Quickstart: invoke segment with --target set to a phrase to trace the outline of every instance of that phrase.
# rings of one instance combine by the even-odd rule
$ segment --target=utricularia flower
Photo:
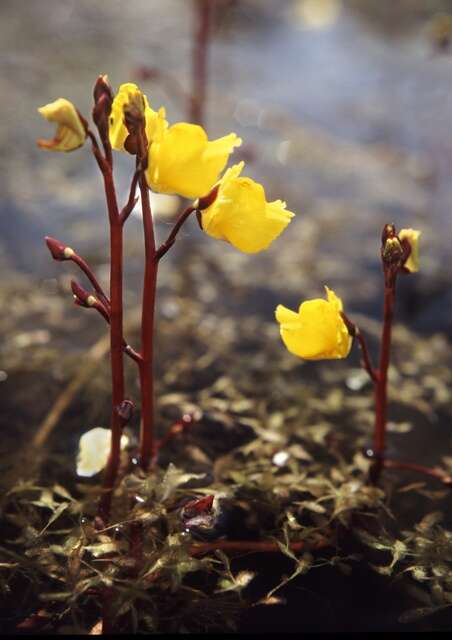
[[[217,196],[214,202],[201,213],[202,228],[208,235],[228,242],[238,249],[246,253],[255,253],[266,249],[277,236],[286,228],[294,214],[286,209],[286,203],[280,200],[267,202],[263,186],[249,178],[239,176],[244,166],[243,161],[227,170],[220,181]]]
[[[276,318],[280,325],[280,331],[283,342],[289,351],[301,358],[308,360],[335,359],[345,358],[349,354],[352,344],[352,339],[341,314],[343,307],[341,299],[329,288],[325,287],[327,299],[315,299],[302,302],[297,313],[281,305],[276,308]]]
[[[60,98],[38,109],[39,113],[47,120],[58,124],[54,138],[50,140],[39,139],[37,142],[38,146],[47,150],[68,152],[76,149],[83,145],[87,136],[85,127],[75,107],[71,102],[64,98]]]
[[[122,84],[109,109],[108,134],[112,149],[137,153],[134,127],[143,126],[146,135],[148,154],[145,164],[145,173],[148,185],[155,192],[165,194],[175,194],[198,201],[212,192],[217,185],[216,199],[200,213],[200,220],[203,230],[212,237],[226,241],[244,253],[254,253],[264,250],[286,228],[294,214],[286,209],[286,203],[280,200],[267,202],[263,186],[246,177],[240,175],[244,166],[243,161],[230,168],[221,176],[234,149],[243,142],[234,132],[210,141],[202,126],[183,122],[169,125],[163,106],[157,111],[152,109],[148,100],[135,83]],[[71,102],[62,98],[38,110],[42,115],[58,124],[56,136],[53,141],[38,141],[39,145],[47,149],[69,151],[83,144],[86,138],[86,125]]]

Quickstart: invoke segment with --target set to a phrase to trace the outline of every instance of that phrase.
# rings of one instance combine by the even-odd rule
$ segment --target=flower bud
[[[51,254],[54,259],[60,261],[69,260],[75,253],[73,249],[65,245],[58,240],[49,236],[45,236],[45,240],[48,248]]]
[[[393,237],[388,237],[385,242],[382,249],[382,258],[385,263],[394,263],[400,261],[403,255],[403,249],[399,239],[396,235]]]
[[[77,305],[85,307],[90,307],[94,306],[97,302],[97,298],[86,290],[75,280],[71,280],[71,289],[74,297],[74,301]]]
[[[94,97],[94,105],[92,113],[92,118],[98,129],[102,140],[104,141],[108,141],[109,126],[109,119],[111,112],[113,100],[113,94],[112,89],[108,81],[108,75],[100,75],[95,84],[93,93]]]

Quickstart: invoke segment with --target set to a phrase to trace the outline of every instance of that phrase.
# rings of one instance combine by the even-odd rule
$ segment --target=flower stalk
[[[142,303],[141,340],[141,360],[139,364],[141,403],[140,457],[142,469],[147,468],[153,456],[154,450],[154,390],[153,357],[154,352],[153,341],[158,261],[156,257],[156,250],[152,214],[148,188],[144,173],[141,173],[139,180],[142,208],[145,254],[145,264]]]
[[[375,426],[373,444],[373,456],[374,460],[372,476],[376,482],[381,472],[384,460],[386,435],[387,413],[387,402],[388,372],[390,361],[392,327],[394,315],[395,295],[395,286],[396,274],[391,277],[385,279],[383,321],[380,349],[380,354],[378,371],[378,375],[374,381],[375,393]]]
[[[118,207],[112,171],[112,162],[106,162],[103,166],[104,189],[107,203],[110,231],[110,308],[109,312],[110,324],[110,353],[112,388],[111,431],[111,449],[104,475],[103,484],[104,493],[99,506],[99,516],[105,521],[109,520],[111,502],[111,495],[119,466],[120,456],[120,444],[123,426],[123,422],[118,411],[124,399],[125,393],[123,349],[124,342],[123,331],[123,226]]]

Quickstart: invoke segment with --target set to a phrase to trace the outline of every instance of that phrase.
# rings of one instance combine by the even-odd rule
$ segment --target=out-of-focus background
[[[203,234],[192,220],[162,265],[159,284],[158,342],[173,339],[185,317],[187,298],[193,301],[213,340],[231,330],[227,318],[261,317],[268,341],[280,341],[272,313],[279,302],[295,309],[304,298],[321,296],[325,283],[341,296],[350,316],[378,318],[381,310],[379,239],[384,222],[422,230],[421,272],[400,281],[397,320],[421,340],[433,334],[440,354],[448,354],[452,332],[451,244],[452,162],[452,53],[449,49],[452,2],[436,0],[267,0],[212,0],[214,11],[208,54],[208,79],[205,126],[211,138],[235,131],[245,142],[235,157],[247,160],[246,174],[265,184],[268,199],[282,198],[297,217],[267,252],[250,257]],[[92,263],[104,284],[108,274],[108,236],[100,176],[87,146],[71,154],[47,153],[36,148],[35,139],[50,136],[52,127],[39,116],[36,108],[61,96],[73,101],[85,116],[91,113],[93,83],[99,73],[107,73],[114,88],[127,81],[137,81],[155,109],[165,104],[170,123],[188,119],[193,40],[196,29],[196,3],[189,0],[2,0],[0,11],[0,261],[2,277],[0,283],[0,391],[3,452],[12,452],[20,440],[29,438],[83,362],[84,354],[106,331],[99,318],[72,305],[68,282],[75,272],[71,265],[52,262],[42,239],[51,234],[72,246]],[[141,221],[137,210],[126,226],[127,314],[133,314],[140,297],[142,265]],[[80,433],[73,429],[73,444],[91,419],[109,421],[102,380],[108,378],[108,366],[93,374],[88,386],[100,397],[98,404],[76,394],[73,420],[81,416]],[[179,205],[173,198],[154,198],[159,238],[164,238]],[[118,154],[116,170],[120,200],[126,199],[134,159]],[[178,353],[157,349],[157,369],[168,374],[178,357],[190,357],[190,341],[183,340]],[[216,379],[227,373],[219,353],[214,364]],[[311,364],[299,374],[310,376]],[[171,375],[164,390],[171,391]],[[242,349],[254,350],[249,341]]]

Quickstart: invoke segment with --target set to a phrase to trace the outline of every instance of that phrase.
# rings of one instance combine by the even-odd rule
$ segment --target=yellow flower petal
[[[178,123],[168,127],[163,126],[161,119],[157,119],[155,126],[155,134],[150,148],[149,165],[146,176],[149,184],[153,190],[161,193],[176,194],[189,198],[194,199],[208,194],[218,179],[219,175],[224,168],[233,149],[241,144],[241,139],[233,133],[210,142],[203,128],[197,125],[186,123]]]
[[[419,237],[421,233],[419,230],[415,230],[410,228],[400,230],[398,235],[401,241],[406,240],[410,244],[411,252],[407,260],[404,265],[407,270],[411,272],[415,272],[419,271]]]
[[[120,86],[117,94],[114,99],[110,116],[110,127],[109,131],[110,141],[113,149],[120,151],[125,151],[124,144],[129,133],[124,123],[124,108],[131,106],[144,111],[146,135],[150,145],[154,138],[157,120],[160,116],[167,127],[165,119],[165,112],[163,108],[158,112],[154,111],[150,106],[147,98],[141,91],[137,85],[133,83],[125,83]]]
[[[246,177],[239,177],[245,162],[241,162],[227,170],[219,183],[219,189],[217,197],[213,204],[202,212],[202,227],[205,232],[215,238],[225,240],[240,250],[246,253],[254,253],[264,250],[276,239],[289,223],[294,214],[286,209],[286,203],[280,200],[267,203],[263,186]]]
[[[86,132],[83,124],[74,105],[69,101],[63,98],[59,98],[53,102],[46,105],[38,109],[39,113],[50,122],[55,122],[58,126],[54,138],[51,140],[38,139],[37,143],[39,147],[47,150],[68,152],[76,149],[84,144],[86,137]]]
[[[288,309],[282,305],[278,305],[275,315],[280,325],[280,331],[283,342],[289,351],[295,355],[308,360],[337,359],[346,357],[351,349],[352,339],[340,314],[342,307],[342,301],[326,286],[327,300],[317,299],[306,301],[301,304],[297,313]]]

